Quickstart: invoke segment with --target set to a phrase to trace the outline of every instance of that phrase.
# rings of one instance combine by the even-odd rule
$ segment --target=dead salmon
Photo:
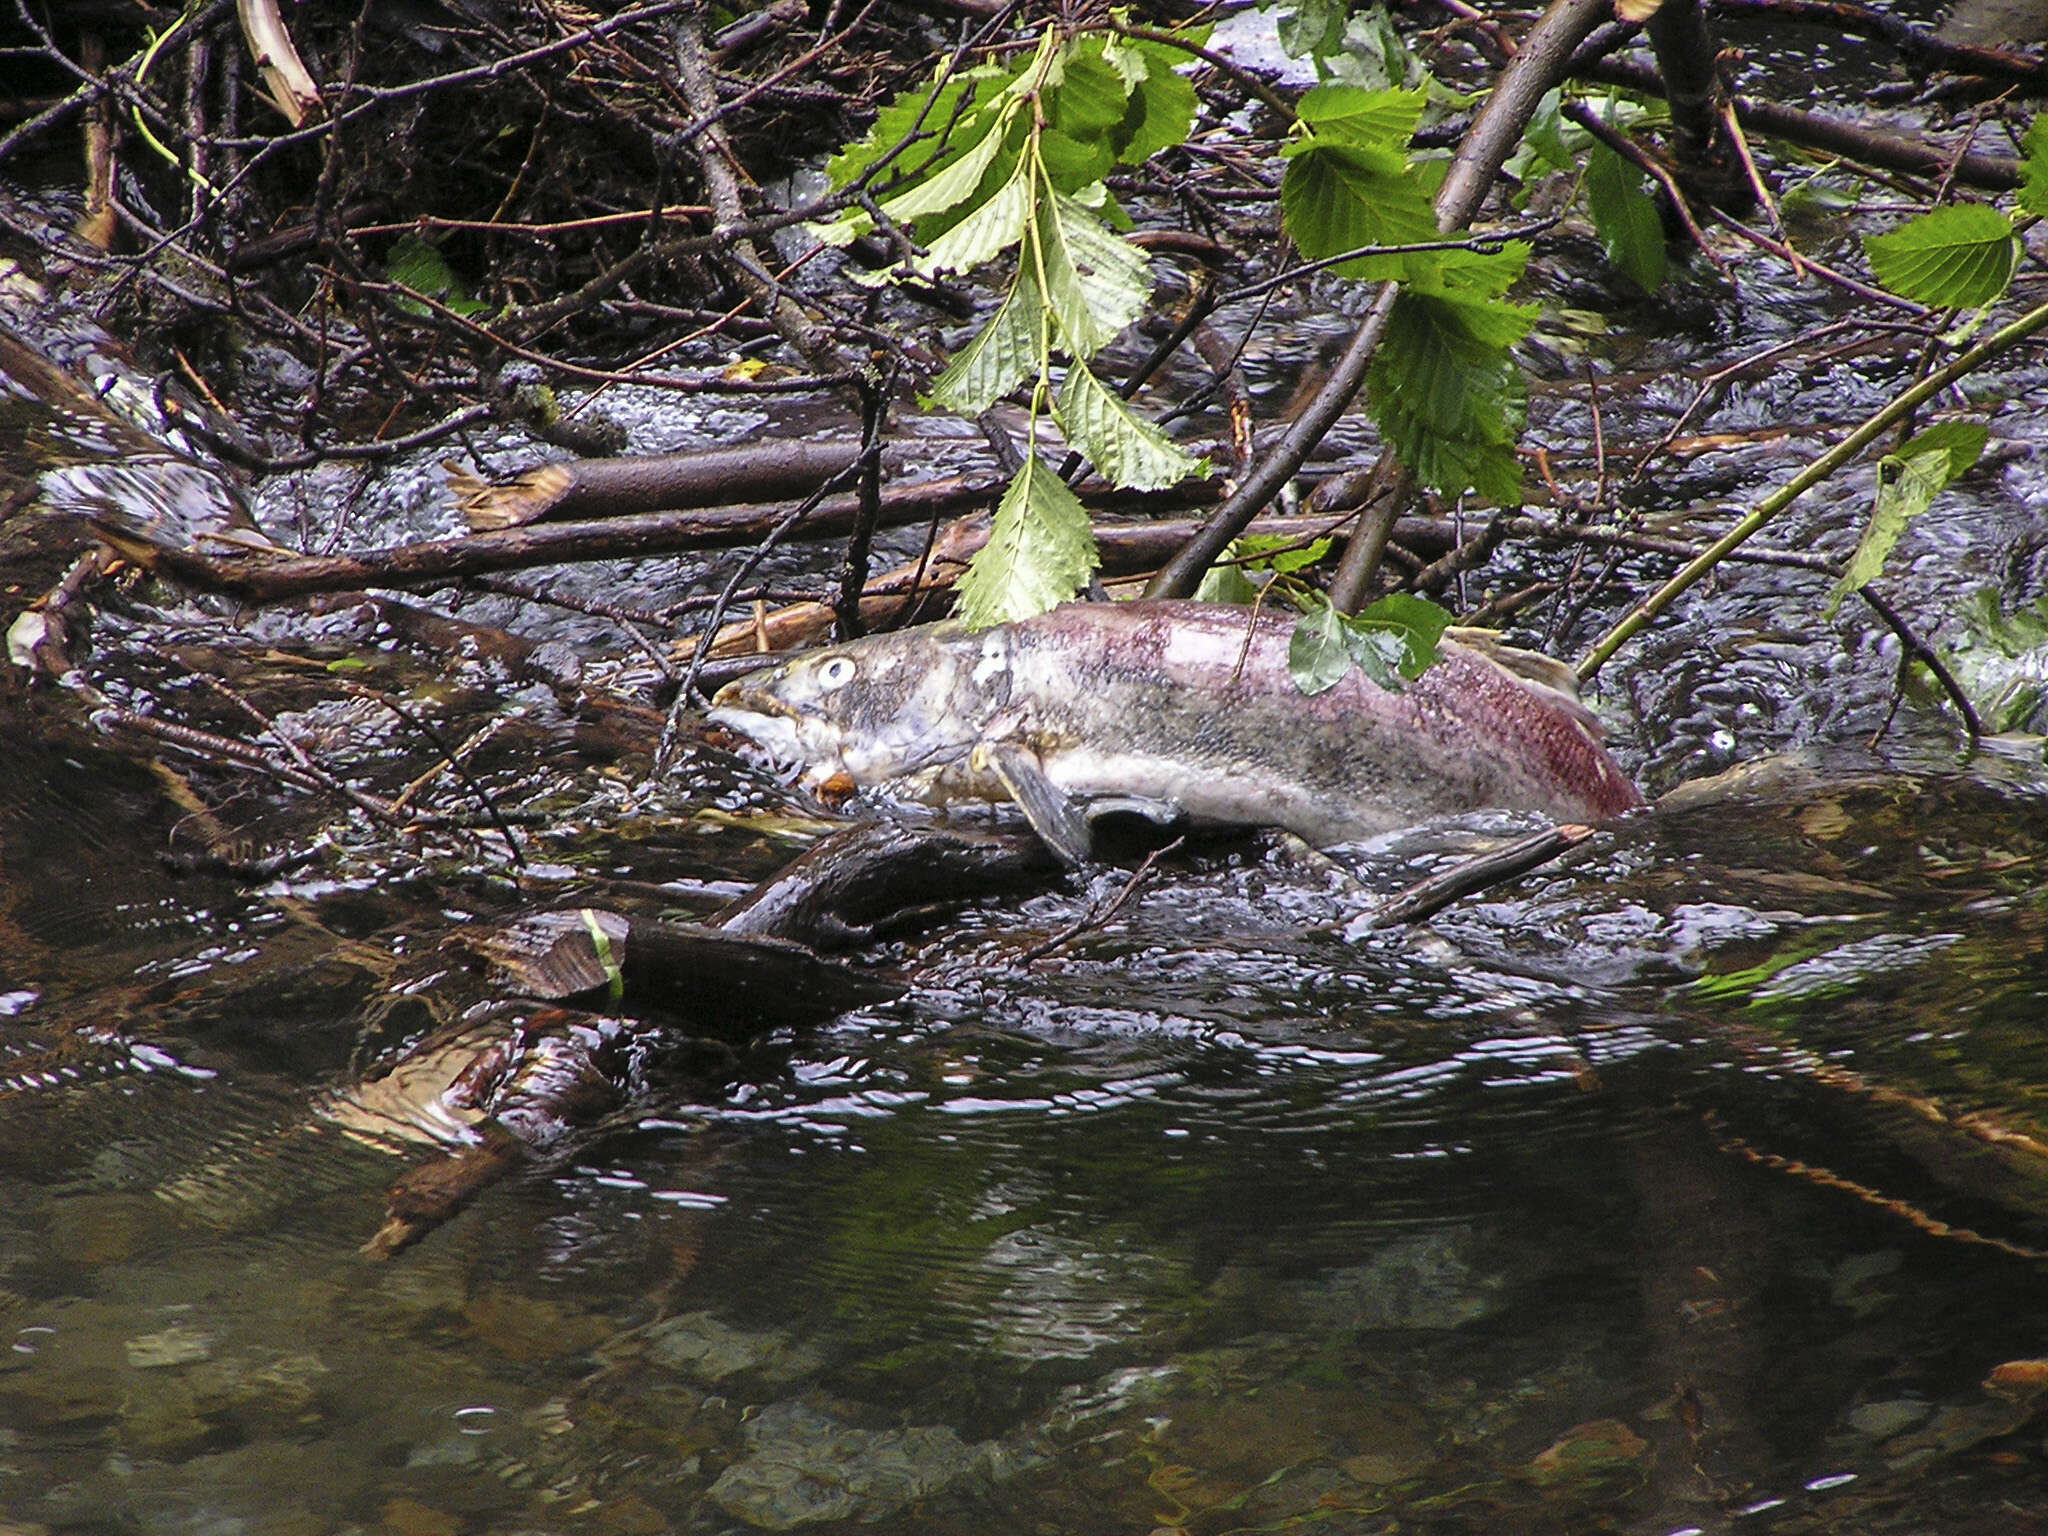
[[[1093,820],[1110,811],[1134,811],[1162,822],[1286,828],[1320,847],[1363,838],[1450,814],[1488,808],[1535,812],[1563,821],[1603,821],[1643,804],[1638,791],[1604,749],[1599,723],[1571,691],[1569,670],[1546,658],[1494,645],[1478,632],[1454,631],[1425,675],[1396,693],[1354,670],[1327,692],[1304,696],[1287,670],[1292,617],[1221,604],[1174,601],[1068,604],[1035,617],[974,633],[949,622],[820,649],[729,684],[717,694],[709,719],[744,736],[774,760],[799,767],[813,790],[835,780],[901,800],[944,805],[970,800],[1015,802],[1044,841],[1071,864],[1088,858]]]

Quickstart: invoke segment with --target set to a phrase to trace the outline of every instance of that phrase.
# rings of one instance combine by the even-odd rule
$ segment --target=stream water
[[[1130,878],[1125,868],[966,908],[858,957],[913,979],[903,1000],[761,1039],[720,1065],[653,1063],[617,1115],[500,1182],[404,1253],[366,1258],[389,1184],[428,1149],[364,1134],[360,1084],[403,1064],[476,994],[440,943],[465,924],[625,891],[683,916],[797,853],[810,826],[773,778],[702,747],[664,784],[644,783],[647,739],[576,706],[564,678],[623,649],[607,626],[493,598],[459,613],[553,650],[516,663],[357,602],[291,615],[123,598],[93,628],[93,680],[114,701],[224,731],[248,725],[194,679],[221,670],[344,771],[391,791],[438,761],[433,747],[335,681],[360,676],[409,699],[453,735],[500,720],[468,766],[523,823],[523,872],[483,833],[394,838],[333,805],[186,763],[167,776],[116,750],[45,689],[0,700],[0,1533],[604,1533],[858,1527],[886,1532],[2005,1533],[2048,1526],[2048,1460],[2036,1396],[2048,1378],[2048,777],[2039,736],[2010,735],[1967,760],[1936,698],[1912,692],[1889,725],[1898,641],[1853,603],[1822,621],[1823,576],[1749,566],[1698,592],[1603,674],[1598,699],[1624,761],[1653,793],[1740,770],[1410,932],[1346,935],[1366,903],[1511,828],[1482,819],[1313,860],[1253,844],[1167,861],[1110,920],[1030,958]],[[1593,437],[1584,379],[1596,373],[1609,462],[1657,440],[1710,366],[1825,327],[1833,301],[1745,264],[1741,297],[1695,273],[1655,310],[1553,275],[1552,310],[1606,308],[1607,332],[1549,326],[1530,437],[1564,456]],[[2023,609],[2048,592],[2048,394],[2031,360],[2004,373],[1989,462],[1916,522],[1893,564],[1897,600],[1989,692],[2044,665],[1970,637],[1972,603]],[[1750,500],[1907,377],[1906,357],[1831,358],[1819,340],[1742,379],[1691,431],[1724,434],[1639,498],[1683,533]],[[159,856],[192,844],[199,803],[259,848],[318,846],[315,863],[263,881],[175,871]],[[425,463],[357,497],[356,542],[429,532],[445,508]],[[1846,554],[1871,491],[1868,468],[1816,492],[1769,542]],[[757,431],[755,419],[690,420],[612,400],[643,450]],[[718,585],[724,566],[683,560],[577,578],[618,597]],[[337,471],[267,487],[258,515],[277,538],[354,481]],[[1553,643],[1570,656],[1621,610],[1609,592]],[[1527,555],[1528,576],[1562,572],[1568,552]],[[1666,567],[1632,558],[1617,575],[1638,588]]]

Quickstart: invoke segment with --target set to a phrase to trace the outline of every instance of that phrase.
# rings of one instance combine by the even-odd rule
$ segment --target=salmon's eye
[[[829,658],[820,665],[817,674],[819,686],[826,690],[834,690],[853,680],[858,670],[853,658],[841,655]]]

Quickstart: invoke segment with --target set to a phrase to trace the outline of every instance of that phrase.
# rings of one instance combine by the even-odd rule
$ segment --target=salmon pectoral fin
[[[1036,833],[1064,864],[1074,868],[1089,862],[1092,854],[1091,826],[1078,807],[1049,781],[1035,752],[1015,741],[984,741],[977,749],[977,756],[993,771]]]

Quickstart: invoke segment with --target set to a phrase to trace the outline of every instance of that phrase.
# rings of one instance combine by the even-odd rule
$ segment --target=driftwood
[[[926,919],[936,905],[983,897],[1039,883],[1059,873],[1060,863],[1036,835],[876,822],[832,834],[710,920],[728,935],[774,935],[824,949],[870,942],[907,922]]]
[[[858,441],[842,438],[827,440],[772,440],[743,446],[669,454],[579,459],[547,463],[502,484],[490,484],[451,466],[448,485],[471,529],[488,531],[548,521],[607,518],[653,511],[765,502],[809,493],[852,470],[861,451]],[[884,455],[884,472],[900,476],[919,455],[917,442],[895,443]]]
[[[542,999],[644,1007],[687,1018],[697,1027],[746,1039],[769,1027],[812,1025],[851,1009],[898,998],[906,990],[899,981],[822,960],[802,943],[780,935],[784,925],[756,922],[750,930],[652,919],[590,907],[529,914],[501,927],[459,932],[454,941],[489,962],[509,987]]]
[[[1839,155],[1861,163],[1931,177],[1950,175],[1960,184],[1991,191],[2007,191],[2019,185],[2021,163],[2014,158],[1959,152],[1954,148],[1868,129],[1813,112],[1739,94],[1729,101],[1742,128],[1804,147]],[[1658,96],[1664,95],[1663,83],[1654,70],[1624,60],[1601,59],[1574,72],[1579,78]]]
[[[587,523],[544,524],[329,556],[303,556],[261,547],[218,556],[153,538],[109,518],[94,518],[96,532],[130,560],[200,587],[256,601],[278,601],[316,593],[445,585],[468,576],[586,560],[636,558],[755,543],[795,514],[788,506],[739,506],[647,513]],[[1003,476],[991,471],[890,488],[883,496],[877,526],[905,527],[992,502],[1003,488]],[[1076,494],[1099,510],[1182,509],[1216,495],[1211,481],[1192,481],[1163,492],[1127,492],[1084,484]],[[813,538],[845,535],[860,515],[858,496],[827,497],[803,520],[802,533]]]

